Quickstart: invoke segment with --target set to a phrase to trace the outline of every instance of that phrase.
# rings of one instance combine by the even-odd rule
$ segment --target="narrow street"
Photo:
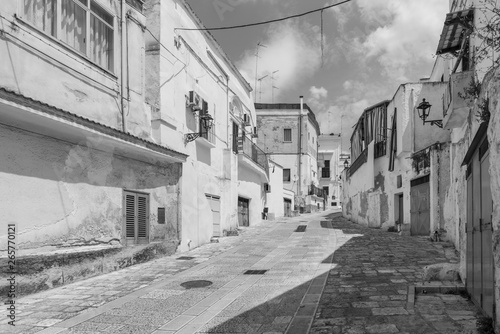
[[[16,327],[9,326],[2,320],[0,333],[170,333],[183,334],[206,333],[285,333],[289,334],[322,333],[476,333],[477,310],[471,302],[456,294],[416,294],[414,303],[408,295],[409,287],[421,281],[422,268],[427,264],[458,261],[451,248],[443,247],[444,243],[433,243],[423,238],[402,236],[382,230],[370,229],[351,223],[332,211],[274,221],[264,221],[256,226],[245,228],[239,236],[222,238],[220,243],[209,244],[183,254],[167,257],[112,273],[17,299]],[[303,233],[297,231],[298,225],[308,226]],[[248,270],[258,271],[250,274],[243,274]]]

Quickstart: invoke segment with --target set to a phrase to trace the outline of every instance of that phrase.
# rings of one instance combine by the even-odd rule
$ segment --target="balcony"
[[[251,139],[245,136],[239,136],[238,139],[238,154],[244,158],[239,160],[246,164],[247,160],[252,162],[251,164],[255,165],[264,172],[267,179],[269,178],[268,162],[268,158],[264,151],[261,150],[256,144],[251,141]]]
[[[216,143],[215,128],[214,126],[207,128],[200,124],[200,131],[198,139],[197,137],[197,142],[205,146],[212,148],[214,148]]]
[[[473,103],[472,98],[464,98],[465,89],[469,87],[471,83],[474,79],[473,75],[473,71],[466,71],[452,74],[449,81],[443,97],[443,109],[444,113],[443,118],[443,127],[446,129],[451,129],[461,127],[465,121],[469,113],[471,107]]]
[[[315,195],[315,196],[323,198],[324,197],[324,193],[323,189],[317,187],[313,185],[310,185],[308,188],[308,195]]]

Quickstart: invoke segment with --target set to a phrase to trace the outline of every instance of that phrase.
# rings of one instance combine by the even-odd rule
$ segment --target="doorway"
[[[239,226],[249,226],[249,200],[241,197],[238,197],[238,220]]]
[[[469,161],[463,161],[467,166],[466,176],[467,184],[467,215],[466,236],[467,240],[466,263],[466,288],[475,304],[479,306],[488,317],[493,317],[495,305],[494,294],[494,274],[492,244],[492,217],[493,205],[490,184],[490,176],[489,172],[490,158],[488,142],[485,134],[474,149],[474,141],[469,150],[472,150]]]
[[[411,181],[411,191],[410,195],[411,201],[410,203],[411,223],[410,229],[411,235],[430,236],[430,190],[429,175],[427,175]]]
[[[284,216],[287,217],[291,217],[291,213],[292,209],[291,210],[292,203],[291,199],[284,198]]]
[[[221,236],[220,227],[220,198],[221,197],[212,195],[206,194],[206,197],[209,202],[212,213],[213,229],[213,237],[219,237]]]

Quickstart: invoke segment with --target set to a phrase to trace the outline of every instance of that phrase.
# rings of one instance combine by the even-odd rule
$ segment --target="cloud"
[[[318,27],[305,23],[297,24],[297,20],[290,20],[282,23],[271,25],[266,32],[266,38],[260,42],[266,46],[259,48],[259,54],[257,78],[264,78],[257,82],[256,101],[271,102],[273,91],[275,99],[284,93],[296,87],[307,78],[311,78],[321,65],[321,54],[319,34],[317,34]],[[256,64],[255,49],[246,52],[241,60],[236,63],[242,74],[255,87],[255,70]],[[270,77],[274,77],[274,84],[276,88],[272,90],[273,84]]]
[[[323,87],[318,88],[314,86],[312,86],[309,90],[313,98],[318,100],[322,98],[326,98],[328,94],[328,91]]]

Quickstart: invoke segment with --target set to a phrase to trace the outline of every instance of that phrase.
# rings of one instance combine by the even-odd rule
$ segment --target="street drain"
[[[201,288],[209,286],[213,284],[211,281],[203,280],[195,280],[193,281],[189,281],[181,283],[180,285],[186,289],[199,288]]]
[[[296,232],[305,232],[307,225],[299,225],[295,231]]]
[[[244,275],[261,275],[265,274],[268,270],[248,270],[244,272]]]
[[[190,260],[194,259],[194,257],[184,256],[180,256],[182,257],[177,258],[177,260]]]

